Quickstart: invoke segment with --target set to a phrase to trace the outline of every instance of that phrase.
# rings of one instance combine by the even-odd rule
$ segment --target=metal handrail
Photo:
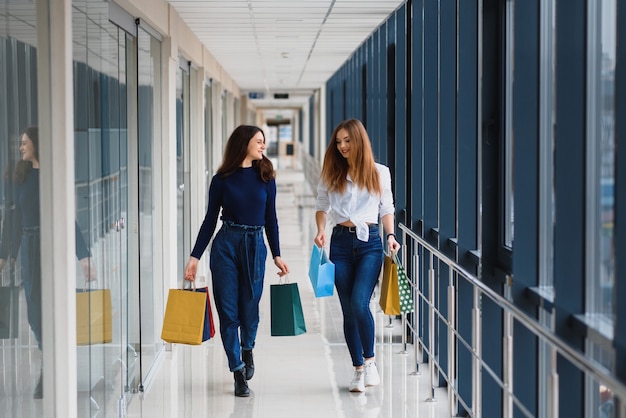
[[[511,302],[487,286],[474,275],[465,269],[452,259],[418,235],[405,225],[401,223],[397,226],[405,234],[431,253],[439,260],[455,271],[468,282],[489,298],[502,309],[510,313],[518,321],[534,334],[557,349],[561,354],[580,369],[604,384],[612,390],[613,394],[621,400],[626,402],[626,385],[607,372],[600,364],[569,345],[556,335],[549,329],[511,303]]]

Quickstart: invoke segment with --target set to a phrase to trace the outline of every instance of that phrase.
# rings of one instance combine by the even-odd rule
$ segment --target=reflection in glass
[[[164,345],[156,330],[160,330],[162,317],[155,317],[155,312],[163,312],[163,282],[155,280],[154,269],[154,235],[155,231],[153,210],[156,204],[154,193],[155,180],[154,163],[154,139],[160,137],[160,120],[157,115],[161,114],[160,88],[161,84],[160,63],[160,42],[139,28],[137,41],[138,47],[137,55],[138,75],[138,126],[139,202],[139,259],[140,264],[139,277],[140,287],[141,323],[129,324],[130,327],[141,327],[141,353],[143,369],[141,372],[144,376],[139,376],[140,369],[135,370],[135,376],[130,376],[131,387],[136,387],[139,382],[143,382],[155,359],[157,351]],[[139,330],[135,330],[134,334],[139,334]]]
[[[614,250],[615,192],[615,158],[616,154],[615,131],[615,76],[617,31],[616,30],[617,0],[599,0],[588,4],[588,88],[587,173],[587,262],[588,266],[586,271],[587,285],[586,309],[587,319],[598,325],[593,328],[614,330],[614,312],[615,254]],[[616,416],[613,406],[613,394],[601,383],[588,378],[586,402],[589,408],[588,415],[609,418]],[[587,339],[587,354],[606,367],[608,371],[613,370],[614,353],[603,349],[594,341]]]
[[[77,308],[77,318],[88,316],[90,330],[97,329],[99,316],[110,314],[111,337],[107,339],[92,338],[77,346],[77,404],[79,416],[117,416],[118,401],[124,392],[124,371],[135,368],[134,362],[127,362],[126,351],[133,348],[128,346],[125,332],[128,300],[128,235],[125,223],[128,218],[128,158],[127,154],[128,134],[128,104],[127,75],[133,73],[127,67],[127,51],[132,47],[129,36],[109,20],[109,3],[103,0],[73,1],[72,11],[74,104],[74,146],[76,205],[76,218],[91,249],[96,264],[97,280],[86,283],[78,276],[76,288],[93,292],[102,289],[110,293],[111,305],[98,310],[91,304],[85,312]]]
[[[39,183],[38,122],[36,5],[30,2],[21,4],[0,0],[0,172],[2,176],[0,183],[0,268],[0,376],[0,404],[6,416],[42,415],[40,398],[45,394],[41,379],[42,367],[41,258],[41,248],[39,238]]]
[[[604,315],[608,321],[613,321],[613,289],[615,277],[614,267],[615,261],[613,238],[614,225],[615,141],[615,105],[614,101],[615,85],[616,39],[616,0],[603,0],[589,4],[589,36],[588,71],[589,75],[588,100],[588,122],[587,148],[588,196],[587,252],[590,267],[587,272],[588,279],[587,313]]]
[[[615,81],[616,46],[616,0],[601,0],[601,55],[599,79],[600,91],[600,119],[597,134],[598,141],[597,148],[600,161],[599,166],[600,175],[598,187],[599,191],[599,243],[600,263],[598,275],[600,279],[597,312],[613,317],[613,289],[615,278],[614,227],[615,139],[615,105],[614,101]]]

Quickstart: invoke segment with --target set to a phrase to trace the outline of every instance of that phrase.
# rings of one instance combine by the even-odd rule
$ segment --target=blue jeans
[[[39,227],[28,227],[23,229],[20,252],[22,272],[21,272],[27,308],[27,315],[29,324],[35,336],[39,349],[42,350],[42,302],[41,279],[41,250],[40,231]]]
[[[337,226],[333,229],[330,244],[330,259],[335,265],[335,284],[342,309],[344,321],[344,334],[354,367],[364,365],[364,358],[374,357],[375,331],[374,319],[369,306],[372,295],[380,273],[384,257],[383,249],[378,226],[370,225],[369,241],[365,242],[358,240],[355,232],[351,232],[348,228]]]
[[[262,226],[245,226],[225,222],[214,238],[210,253],[210,265],[215,303],[220,322],[220,333],[225,351],[228,359],[229,368],[232,372],[242,369],[245,365],[241,358],[241,349],[250,350],[254,347],[259,321],[259,302],[262,294],[267,253],[267,249],[264,242]]]

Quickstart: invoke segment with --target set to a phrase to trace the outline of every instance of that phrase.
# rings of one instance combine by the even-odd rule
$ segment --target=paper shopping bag
[[[404,268],[401,264],[396,254],[394,254],[394,261],[396,266],[398,279],[398,289],[400,308],[400,313],[403,314],[409,313],[414,311],[414,306],[412,297],[411,286],[410,284]]]
[[[329,259],[324,249],[317,246],[318,245],[313,245],[309,269],[309,276],[316,297],[321,297],[332,296],[333,294],[335,278],[335,266]]]
[[[207,309],[207,293],[191,291],[188,289],[170,289],[168,295],[164,319],[162,328],[161,339],[170,343],[178,343],[192,345],[198,345],[202,343],[203,334],[204,330],[205,316]]]
[[[383,275],[380,292],[379,304],[381,308],[386,315],[401,315],[400,306],[400,300],[398,286],[398,273],[397,266],[392,258],[386,255],[385,254],[383,266]]]
[[[202,339],[203,342],[208,340],[215,336],[215,330],[213,314],[210,299],[210,295],[208,291],[208,287],[201,288],[196,288],[195,291],[198,292],[202,292],[206,294],[206,306],[204,323]]]
[[[19,293],[20,287],[12,285],[10,286],[0,287],[0,339],[18,338],[18,333]]]
[[[112,306],[110,289],[76,289],[76,319],[77,345],[86,345],[108,343],[112,341]]]
[[[295,336],[306,332],[306,327],[297,283],[288,283],[284,284],[270,285],[271,323],[271,336]]]

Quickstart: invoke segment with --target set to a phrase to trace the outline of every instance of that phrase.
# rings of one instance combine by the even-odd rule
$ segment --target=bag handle
[[[84,292],[92,290],[96,290],[105,289],[100,287],[95,287],[95,286],[98,281],[98,279],[91,280],[85,279],[83,282],[83,286],[81,290]],[[92,289],[92,284],[94,284],[94,286]]]
[[[398,253],[396,252],[394,252],[393,255],[393,259],[396,264],[400,266],[401,264],[401,263],[398,257]]]
[[[319,249],[319,260],[318,264],[321,264],[322,259],[323,261],[325,251],[324,247],[320,247],[316,244],[314,244],[315,247]]]
[[[191,290],[196,291],[196,284],[194,279],[194,281],[186,280],[183,277],[182,289],[185,290]],[[188,282],[189,284],[189,288],[187,288],[185,287]]]
[[[398,265],[401,265],[400,261],[398,257],[398,252],[386,252],[385,255],[392,259],[393,262]]]

